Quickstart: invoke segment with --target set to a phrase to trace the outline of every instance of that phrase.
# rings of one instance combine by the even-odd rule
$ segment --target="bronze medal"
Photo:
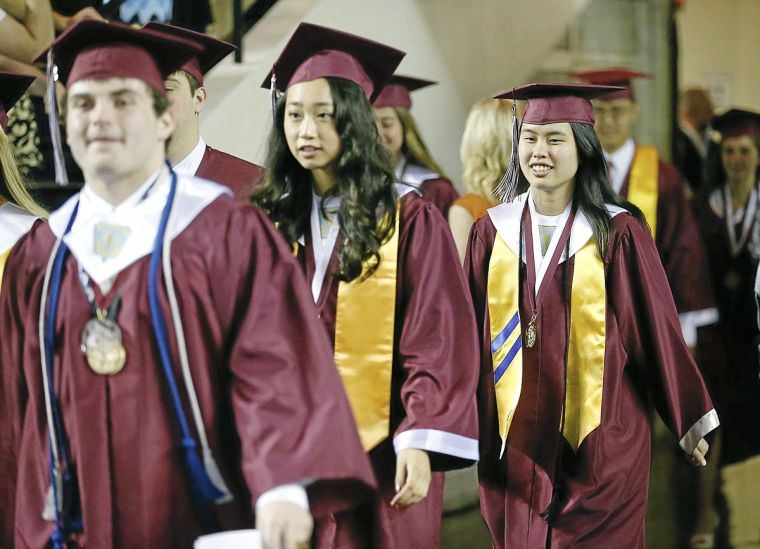
[[[124,368],[126,361],[126,352],[122,342],[122,336],[120,328],[115,321],[105,318],[96,317],[91,319],[86,323],[82,333],[81,342],[81,348],[86,357],[88,365],[92,371],[100,375],[114,375],[118,373]]]

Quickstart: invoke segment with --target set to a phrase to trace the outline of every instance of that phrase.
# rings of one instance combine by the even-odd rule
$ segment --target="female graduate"
[[[682,335],[673,299],[649,231],[636,207],[619,201],[609,186],[602,151],[593,129],[593,113],[589,98],[618,88],[567,84],[529,84],[498,97],[528,100],[522,126],[514,129],[516,149],[500,188],[504,201],[474,224],[465,265],[480,328],[482,369],[479,396],[481,455],[480,470],[481,508],[495,547],[643,547],[651,432],[646,403],[648,393],[693,464],[704,465],[707,444],[702,437],[718,425],[718,418]]]
[[[395,170],[396,183],[402,190],[406,187],[412,187],[425,198],[433,202],[445,218],[452,203],[459,195],[450,180],[445,177],[441,168],[434,160],[425,143],[410,112],[412,103],[410,92],[435,84],[435,82],[407,76],[394,75],[373,102],[373,113],[382,144],[388,152]]]
[[[0,281],[7,257],[12,247],[18,239],[30,229],[37,216],[44,216],[45,212],[36,203],[25,188],[14,159],[13,152],[6,133],[7,127],[7,112],[30,85],[34,81],[34,77],[14,73],[0,72]]]
[[[710,175],[708,187],[694,199],[695,215],[706,249],[720,314],[719,337],[710,360],[719,365],[716,369],[720,374],[715,380],[716,396],[723,422],[723,443],[721,454],[723,489],[728,506],[732,545],[740,545],[746,540],[757,541],[757,516],[741,518],[748,510],[757,510],[760,502],[755,486],[742,480],[742,462],[760,454],[760,381],[758,377],[758,346],[760,339],[753,296],[756,271],[760,257],[760,223],[758,217],[760,174],[760,114],[738,109],[732,109],[712,121],[711,127],[720,133],[720,162],[716,173]],[[749,537],[743,538],[742,528]]]
[[[308,24],[301,24],[274,66],[271,76],[285,91],[276,103],[275,122],[270,136],[266,181],[254,196],[295,249],[309,281],[316,306],[334,348],[335,359],[352,406],[362,442],[371,459],[382,492],[377,502],[360,516],[338,516],[317,526],[318,546],[436,547],[439,543],[444,470],[467,466],[477,459],[475,392],[477,347],[474,319],[453,241],[446,223],[433,205],[412,192],[397,194],[388,158],[378,140],[369,100],[398,63],[403,53],[359,37]]]

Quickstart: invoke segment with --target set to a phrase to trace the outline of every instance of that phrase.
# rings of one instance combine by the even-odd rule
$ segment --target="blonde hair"
[[[492,191],[505,173],[510,159],[512,143],[511,132],[512,114],[510,101],[486,98],[473,105],[468,116],[460,148],[460,158],[463,165],[463,185],[468,192],[481,196],[495,203]]]
[[[404,143],[402,147],[402,151],[407,158],[414,164],[419,165],[437,173],[441,178],[447,178],[440,166],[436,163],[423,140],[412,115],[407,109],[399,107],[393,107],[396,113],[402,126],[404,134]]]
[[[21,208],[34,215],[43,218],[47,217],[47,212],[39,205],[34,200],[25,187],[14,157],[12,147],[5,132],[0,127],[0,169],[3,171],[0,174],[0,203],[7,201],[12,202]]]

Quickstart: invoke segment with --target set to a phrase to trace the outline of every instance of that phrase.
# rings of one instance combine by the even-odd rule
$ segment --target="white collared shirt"
[[[604,157],[608,164],[608,168],[611,186],[615,192],[619,194],[622,188],[633,161],[635,154],[635,143],[631,137],[618,150],[611,153],[604,151]]]
[[[561,234],[569,217],[572,204],[572,199],[567,205],[563,212],[557,216],[545,216],[537,212],[533,199],[529,191],[528,196],[528,200],[531,216],[531,230],[533,242],[533,249],[534,263],[536,271],[535,290],[536,295],[537,295],[542,282],[555,251]],[[547,225],[556,226],[545,254],[542,253],[539,225]]]
[[[179,175],[194,176],[198,169],[204,157],[207,145],[204,139],[200,135],[198,142],[191,152],[182,160],[176,164],[173,168]]]
[[[317,196],[312,189],[312,206],[310,220],[311,237],[315,266],[314,276],[311,282],[312,294],[315,304],[319,299],[322,287],[340,229],[339,219],[336,210],[333,214],[329,212],[340,207],[341,197],[330,197],[324,200],[324,209],[329,213],[326,220],[321,211],[322,197]]]

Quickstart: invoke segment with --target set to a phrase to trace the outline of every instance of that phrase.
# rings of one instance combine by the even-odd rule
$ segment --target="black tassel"
[[[516,109],[516,101],[512,102],[512,147],[510,160],[506,172],[500,181],[493,190],[493,194],[503,202],[510,202],[515,198],[519,177],[520,171],[518,151],[518,145],[520,130],[520,123],[517,116]]]

